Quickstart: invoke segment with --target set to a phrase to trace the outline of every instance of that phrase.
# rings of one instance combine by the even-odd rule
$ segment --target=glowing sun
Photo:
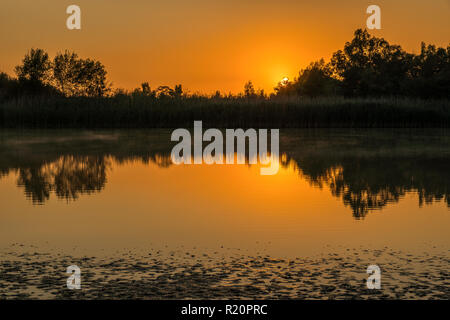
[[[283,85],[287,85],[289,82],[289,78],[288,77],[284,77],[281,81],[282,86]]]

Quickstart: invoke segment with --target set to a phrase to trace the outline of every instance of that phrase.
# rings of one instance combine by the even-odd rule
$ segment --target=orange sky
[[[141,82],[148,81],[152,88],[165,84],[170,85],[181,83],[191,92],[210,93],[219,88],[222,92],[240,92],[245,82],[251,79],[256,86],[270,92],[279,80],[286,76],[292,78],[311,61],[328,57],[351,39],[354,29],[365,26],[367,5],[378,4],[382,11],[382,30],[372,33],[384,37],[391,42],[401,44],[406,50],[418,52],[421,41],[447,47],[450,41],[450,0],[401,0],[389,1],[343,0],[339,1],[323,0],[310,1],[300,0],[168,0],[161,1],[125,0],[1,0],[0,5],[0,70],[12,74],[14,66],[18,64],[26,51],[32,47],[44,48],[53,56],[56,52],[68,49],[76,51],[80,56],[96,58],[106,66],[114,86],[130,89],[139,86]],[[80,5],[82,14],[82,30],[71,30],[66,29],[66,7],[71,4]]]

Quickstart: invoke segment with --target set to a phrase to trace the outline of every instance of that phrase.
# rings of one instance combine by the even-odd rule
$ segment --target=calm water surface
[[[376,248],[384,247],[414,250],[449,250],[450,243],[450,134],[436,130],[281,130],[280,145],[282,165],[276,176],[261,176],[258,165],[172,165],[170,158],[171,144],[169,130],[63,131],[0,131],[0,245],[5,247],[15,243],[71,249],[78,248],[91,252],[150,246],[156,247],[229,248],[252,252],[262,251],[281,256],[296,256],[360,246]]]

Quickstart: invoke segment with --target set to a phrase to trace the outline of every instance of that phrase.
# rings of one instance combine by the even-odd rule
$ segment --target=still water
[[[5,247],[15,243],[63,248],[70,251],[76,248],[89,252],[141,247],[233,248],[247,252],[263,251],[276,256],[296,257],[331,250],[362,246],[372,248],[390,247],[409,251],[446,250],[450,249],[450,134],[440,130],[280,130],[280,151],[282,163],[278,175],[261,176],[258,165],[173,165],[170,156],[172,145],[169,130],[117,130],[113,131],[29,130],[25,131],[5,130],[0,133],[0,246]]]

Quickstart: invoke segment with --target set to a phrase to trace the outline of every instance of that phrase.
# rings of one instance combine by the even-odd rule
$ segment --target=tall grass
[[[12,128],[26,127],[33,128],[155,128],[192,127],[194,120],[202,120],[207,127],[230,128],[242,127],[267,128],[307,128],[330,127],[368,128],[377,127],[450,127],[450,100],[424,100],[405,98],[349,98],[337,97],[309,98],[290,97],[266,99],[262,98],[245,98],[241,97],[213,98],[195,96],[159,99],[147,96],[120,95],[115,97],[93,98],[76,97],[72,98],[54,97],[25,97],[0,103],[0,126]]]

